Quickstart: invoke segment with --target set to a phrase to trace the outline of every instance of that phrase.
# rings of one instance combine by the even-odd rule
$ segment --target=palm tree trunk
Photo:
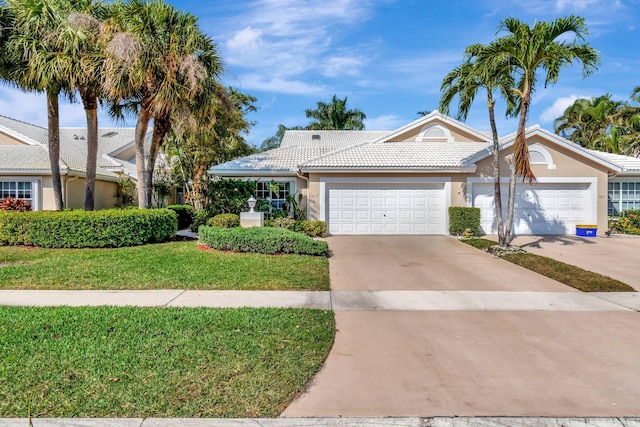
[[[146,188],[147,205],[151,207],[152,203],[153,173],[155,169],[155,164],[160,148],[165,137],[169,130],[170,122],[168,118],[159,118],[154,118],[154,123],[152,139],[148,157],[147,159],[146,174],[146,182],[147,190]]]
[[[56,211],[64,209],[59,161],[60,145],[59,122],[59,104],[58,99],[59,91],[54,91],[47,89],[46,93],[47,97],[48,127],[49,156],[50,162]]]
[[[491,95],[491,91],[488,91],[488,98],[489,114],[493,143],[493,167],[494,189],[494,203],[497,223],[498,239],[499,246],[505,246],[506,242],[504,230],[501,195],[499,152],[499,139],[495,119],[494,102]]]
[[[517,174],[514,162],[513,156],[506,157],[509,164],[511,172],[510,173],[509,190],[508,201],[507,216],[505,230],[504,243],[503,247],[509,246],[513,239],[512,230],[514,216],[515,206],[516,189],[517,181]]]
[[[85,110],[87,125],[87,148],[86,171],[86,181],[84,203],[84,210],[91,211],[95,209],[95,186],[97,166],[98,136],[97,96],[91,91],[80,91],[81,96]]]
[[[138,206],[142,209],[150,207],[147,203],[146,193],[147,188],[146,181],[145,156],[145,150],[144,146],[149,123],[152,117],[150,111],[142,106],[136,123],[135,134],[136,155],[137,187]]]

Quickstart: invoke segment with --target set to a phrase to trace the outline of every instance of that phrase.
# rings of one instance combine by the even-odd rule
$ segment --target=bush
[[[208,205],[207,209],[211,214],[211,216],[224,213],[231,213],[238,214],[243,210],[248,208],[247,201],[256,191],[256,181],[246,181],[230,179],[223,179],[210,182],[207,188],[207,193]]]
[[[325,221],[317,220],[299,220],[295,222],[293,231],[304,234],[311,237],[326,237],[327,229],[327,224]]]
[[[618,218],[609,218],[609,228],[612,232],[624,234],[640,235],[640,210],[629,210],[621,213]]]
[[[480,209],[475,207],[449,207],[449,230],[450,234],[454,234],[459,236],[464,234],[468,234],[468,229],[472,235],[477,236],[480,234],[480,217],[481,219]]]
[[[326,237],[327,227],[326,222],[318,220],[296,220],[289,218],[277,218],[265,221],[265,227],[283,228],[312,237]]]
[[[9,211],[22,212],[31,211],[32,209],[31,205],[25,202],[24,200],[11,197],[6,197],[0,201],[0,211]]]
[[[173,211],[166,209],[141,210],[137,209],[108,209],[110,210],[92,211],[76,210],[72,211],[0,212],[0,244],[9,245],[30,245],[48,248],[94,248],[132,246],[164,241],[174,237],[177,230],[177,216]]]
[[[166,208],[173,211],[177,214],[178,222],[178,229],[183,229],[188,227],[192,224],[193,220],[193,210],[192,206],[188,205],[170,205]]]
[[[234,214],[219,214],[209,219],[206,224],[208,226],[223,228],[232,228],[240,226],[240,219],[238,215]]]
[[[246,252],[266,254],[292,254],[328,256],[328,247],[326,242],[314,240],[309,237],[288,230],[268,227],[237,228],[225,229],[215,227],[201,226],[199,230],[199,239],[201,243],[211,248],[219,250],[228,250],[236,252]]]
[[[193,220],[189,229],[196,233],[201,225],[206,225],[207,221],[213,216],[208,210],[202,209],[203,210],[196,211],[193,216]]]

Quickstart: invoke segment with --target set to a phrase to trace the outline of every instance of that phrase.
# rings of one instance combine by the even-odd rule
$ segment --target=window
[[[0,183],[0,199],[10,197],[23,200],[27,203],[31,205],[35,211],[34,200],[34,193],[32,183],[31,181],[26,182],[20,181],[4,181]]]
[[[640,182],[636,181],[621,181],[617,182],[609,182],[608,187],[608,214],[611,216],[617,216],[622,212],[629,210],[633,210],[640,209]]]
[[[453,137],[448,129],[442,126],[438,125],[429,125],[420,130],[420,134],[416,137],[416,141],[444,142],[453,142]]]
[[[267,199],[271,201],[271,205],[274,210],[282,210],[286,201],[286,197],[290,194],[291,186],[291,182],[276,182],[268,181],[262,182],[257,182],[256,199]]]

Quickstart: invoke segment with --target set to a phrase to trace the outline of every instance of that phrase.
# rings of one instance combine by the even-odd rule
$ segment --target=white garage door
[[[446,234],[446,208],[444,184],[436,183],[434,184],[357,184],[332,185],[328,190],[328,202],[329,234]]]
[[[550,183],[526,184],[518,183],[513,225],[515,234],[575,234],[575,224],[590,224],[596,219],[591,207],[590,183]],[[497,234],[495,215],[493,184],[473,184],[473,206],[481,208],[481,226],[484,233],[489,234]],[[503,211],[505,221],[508,197],[508,187],[504,184],[501,189]]]

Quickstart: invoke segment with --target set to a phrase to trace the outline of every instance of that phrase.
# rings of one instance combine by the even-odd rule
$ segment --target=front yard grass
[[[584,292],[635,292],[634,288],[620,281],[604,275],[590,271],[546,257],[525,252],[523,253],[513,253],[502,255],[501,258],[540,274],[577,289]],[[461,239],[462,242],[483,250],[498,243],[491,240],[480,238],[474,238],[472,239]]]
[[[218,309],[196,308],[71,307],[0,307],[0,410],[0,417],[37,417],[276,417],[302,389],[321,366],[333,343],[335,329],[332,312],[301,309]]]
[[[293,255],[274,255],[244,254],[204,251],[199,249],[195,241],[179,241],[167,243],[109,249],[49,249],[6,246],[0,247],[0,289],[166,289],[277,290],[329,290],[328,260],[324,257]]]

